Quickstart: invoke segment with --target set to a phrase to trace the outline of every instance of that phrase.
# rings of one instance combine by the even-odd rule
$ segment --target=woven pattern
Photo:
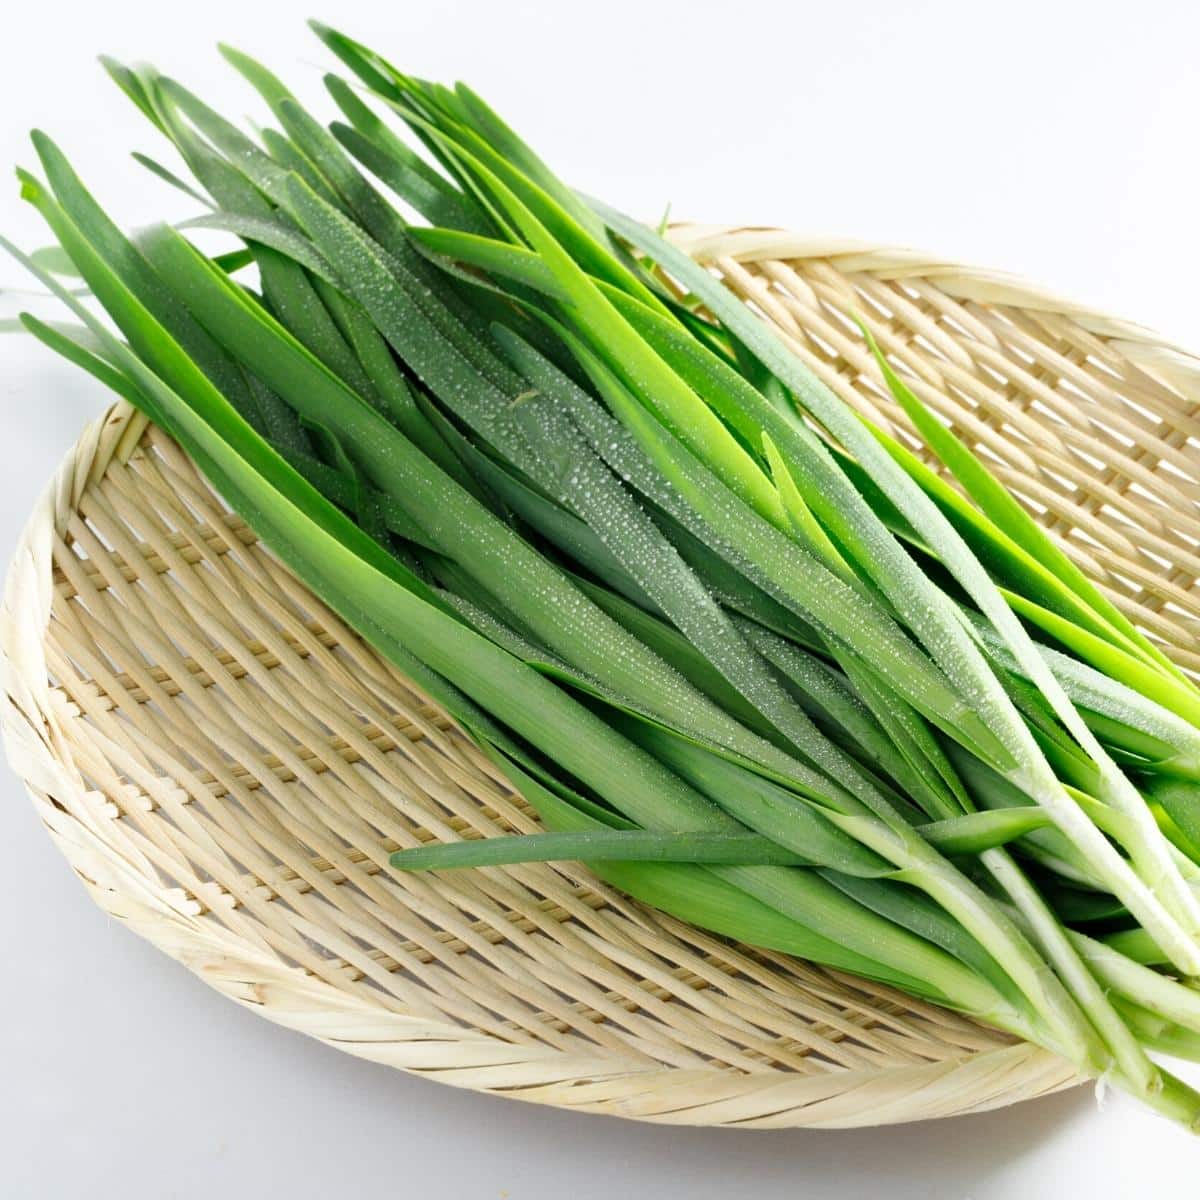
[[[288,574],[209,490],[177,447],[121,405],[85,432],[36,509],[8,577],[0,636],[6,746],[49,831],[97,902],[235,1000],[349,1052],[448,1082],[546,1103],[660,1121],[753,1126],[852,1126],[949,1115],[1036,1096],[1070,1083],[1071,1069],[1048,1054],[896,993],[783,957],[729,944],[633,904],[578,867],[525,866],[429,876],[391,872],[388,852],[427,840],[534,828],[529,810],[453,725]],[[1003,470],[1086,565],[1192,666],[1200,665],[1194,558],[1199,537],[1195,453],[1200,363],[1132,328],[1076,311],[1008,281],[882,250],[802,243],[775,232],[686,228],[675,235],[777,324],[831,385],[877,418],[894,415],[845,312],[863,312],[887,351]]]
[[[1124,612],[1194,674],[1200,666],[1200,360],[1136,325],[1104,316],[1006,275],[937,262],[915,252],[848,242],[811,242],[772,230],[713,230],[689,225],[676,231],[678,243],[722,274],[728,284],[787,334],[791,346],[835,390],[916,448],[907,419],[890,397],[849,314],[858,312],[871,327],[881,347],[923,401],[945,417]]]

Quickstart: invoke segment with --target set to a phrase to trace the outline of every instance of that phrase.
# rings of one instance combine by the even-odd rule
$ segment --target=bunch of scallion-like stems
[[[349,38],[321,26],[316,32],[356,78],[325,81],[342,118],[323,126],[259,63],[225,50],[274,118],[252,138],[155,70],[107,63],[111,76],[177,150],[194,183],[141,155],[142,164],[200,204],[200,216],[126,236],[96,203],[52,140],[33,135],[42,175],[19,174],[59,246],[22,259],[75,314],[67,324],[22,317],[28,331],[101,380],[173,435],[218,489],[300,578],[459,721],[540,814],[548,834],[418,847],[393,856],[397,870],[580,858],[626,893],[709,930],[889,983],[1043,1045],[1189,1127],[1200,1123],[1200,1095],[1151,1059],[1149,1050],[1200,1058],[1200,806],[1200,692],[1085,576],[880,358],[886,382],[958,489],[825,388],[747,307],[654,232],[566,187],[474,93],[412,79]],[[243,248],[210,259],[187,236],[192,228],[226,230]]]

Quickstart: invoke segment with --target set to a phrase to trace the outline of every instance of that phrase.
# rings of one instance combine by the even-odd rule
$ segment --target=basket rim
[[[866,272],[882,279],[935,278],[940,289],[958,297],[1052,313],[1071,318],[1087,330],[1116,343],[1123,354],[1133,347],[1144,347],[1153,362],[1163,350],[1178,358],[1177,368],[1192,382],[1200,380],[1200,350],[1193,350],[1148,327],[1032,281],[1024,275],[944,257],[918,248],[880,241],[819,233],[797,233],[780,227],[680,221],[668,226],[667,239],[702,264],[717,264],[723,257],[747,264],[771,259],[790,260],[825,259],[844,273]]]
[[[641,1075],[637,1093],[608,1088],[599,1052],[587,1072],[568,1079],[546,1074],[547,1087],[496,1087],[471,1060],[469,1048],[494,1039],[448,1022],[436,1029],[429,1020],[382,1013],[341,992],[317,996],[311,983],[192,911],[179,889],[157,888],[107,848],[96,831],[68,818],[53,797],[81,793],[83,779],[63,757],[65,743],[59,734],[65,699],[50,686],[44,643],[53,595],[51,572],[53,543],[84,495],[114,461],[124,461],[140,443],[149,422],[122,400],[83,430],[35,505],[8,568],[0,613],[0,677],[5,697],[0,721],[10,762],[25,785],[52,837],[96,902],[224,994],[267,1017],[356,1055],[382,1061],[453,1084],[559,1106],[666,1123],[764,1127],[839,1127],[913,1120],[994,1108],[1079,1083],[1070,1066],[1042,1049],[1022,1043],[919,1066],[838,1071],[832,1076],[801,1076],[774,1069],[747,1076],[730,1075],[721,1099],[696,1107],[679,1093],[665,1103],[654,1103],[654,1095],[680,1086],[673,1067]],[[827,259],[843,273],[865,272],[896,280],[908,275],[935,276],[939,288],[971,300],[1058,312],[1110,341],[1137,365],[1185,394],[1200,383],[1200,358],[1139,326],[1057,296],[1014,275],[952,263],[916,251],[843,238],[799,235],[768,227],[686,223],[671,227],[671,239],[701,262]],[[418,1040],[467,1047],[467,1056],[455,1066],[417,1055],[407,1064],[379,1047]],[[353,1027],[368,1016],[374,1035],[364,1040]],[[537,1056],[544,1067],[549,1051],[542,1047]]]

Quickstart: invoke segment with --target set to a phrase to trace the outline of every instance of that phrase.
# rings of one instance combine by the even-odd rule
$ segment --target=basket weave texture
[[[120,405],[84,432],[37,506],[9,572],[0,626],[5,745],[46,826],[96,902],[234,1000],[350,1053],[461,1086],[572,1108],[665,1122],[756,1127],[870,1125],[952,1115],[1035,1097],[1072,1083],[1072,1069],[1045,1052],[883,987],[712,937],[631,902],[572,863],[426,875],[392,872],[387,853],[422,841],[535,829],[530,810],[451,722],[285,571],[207,486],[174,443]],[[1200,360],[1148,333],[997,274],[950,265],[914,253],[762,230],[680,226],[672,236],[764,314],[832,388],[883,425],[907,433],[848,314],[857,311],[924,400],[943,413],[1126,611],[1191,669],[1200,669]]]

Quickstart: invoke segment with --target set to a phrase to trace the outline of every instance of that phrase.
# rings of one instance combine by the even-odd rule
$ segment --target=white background
[[[335,4],[325,16],[421,76],[469,80],[572,182],[648,219],[671,201],[676,215],[881,239],[1016,271],[1200,346],[1196,300],[1200,14],[1189,0],[1172,3],[805,3],[422,3]],[[135,1200],[273,1194],[294,1198],[391,1194],[421,1198],[777,1197],[987,1200],[1195,1195],[1200,1148],[1183,1134],[1117,1098],[1101,1110],[1084,1090],[992,1115],[880,1131],[764,1134],[663,1129],[538,1109],[447,1089],[343,1056],[237,1009],[92,907],[37,825],[17,780],[0,776],[0,843],[5,848],[0,919],[0,1196]],[[263,58],[318,104],[325,55],[290,5],[264,1],[72,5],[45,1],[10,7],[0,34],[0,163],[31,162],[24,134],[34,124],[54,132],[101,198],[127,223],[184,215],[175,197],[124,157],[134,147],[157,153],[156,136],[93,63],[96,52],[152,60],[234,115],[256,111],[252,98],[212,48],[221,37]],[[39,489],[81,425],[106,403],[96,388],[15,337],[0,340],[0,549],[6,558]],[[0,195],[0,229],[30,247],[48,240],[12,188]],[[0,295],[0,317],[13,315],[17,301]]]

